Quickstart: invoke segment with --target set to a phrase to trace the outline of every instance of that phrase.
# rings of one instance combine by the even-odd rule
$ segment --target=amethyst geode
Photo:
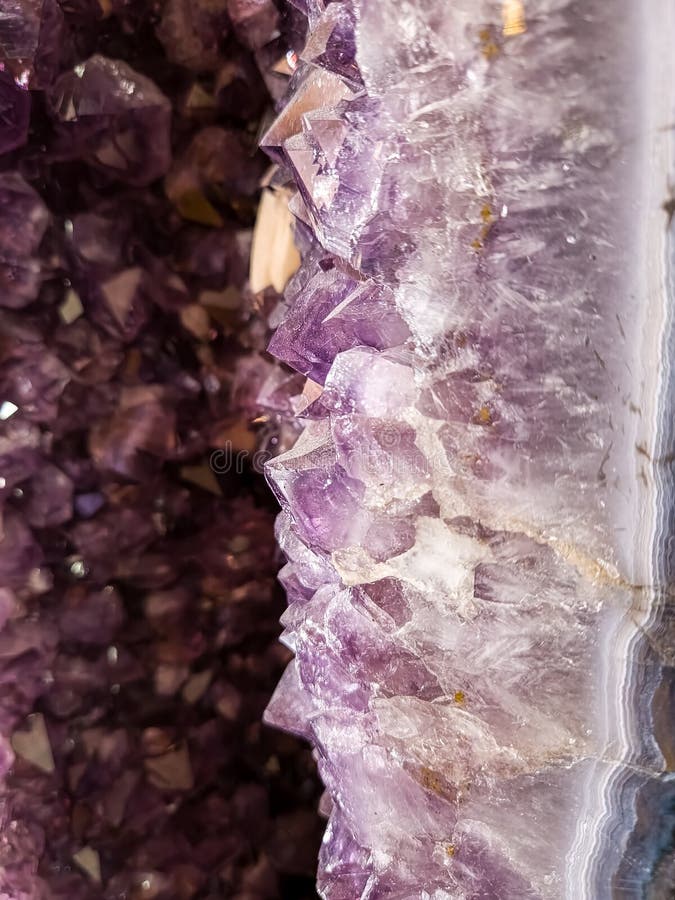
[[[0,900],[247,900],[312,899],[320,830],[315,769],[309,747],[261,724],[263,711],[291,654],[277,642],[283,600],[275,579],[279,564],[273,529],[274,502],[251,462],[256,448],[282,446],[293,379],[263,353],[269,334],[264,320],[279,297],[269,289],[253,295],[248,282],[249,254],[266,157],[254,147],[262,113],[270,103],[263,81],[288,77],[256,66],[258,51],[282,61],[279,12],[271,2],[158,3],[141,0],[0,0]]]
[[[525,900],[670,899],[675,889],[675,748],[672,716],[674,539],[673,534],[673,266],[668,175],[673,169],[673,5],[599,2],[462,0],[401,2],[293,0],[307,14],[309,33],[288,101],[262,142],[298,186],[291,203],[304,249],[304,264],[285,295],[288,310],[271,343],[275,354],[312,380],[304,431],[292,450],[268,464],[268,478],[283,507],[276,530],[289,562],[281,574],[289,600],[283,640],[296,653],[267,712],[267,720],[307,737],[315,746],[330,818],[320,859],[319,890],[329,900]]]

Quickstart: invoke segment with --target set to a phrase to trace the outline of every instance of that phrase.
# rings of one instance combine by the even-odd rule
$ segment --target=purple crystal
[[[224,222],[220,208],[222,201],[235,200],[251,194],[257,188],[264,169],[264,159],[253,153],[250,142],[239,131],[214,127],[208,127],[197,133],[183,154],[176,160],[165,182],[167,194],[185,219],[213,226],[222,226]]]
[[[380,349],[404,343],[410,332],[405,322],[396,310],[388,288],[360,281],[356,274],[337,260],[329,256],[321,259],[314,265],[307,264],[286,291],[288,311],[269,345],[270,352],[316,382],[323,383],[337,354],[353,347],[365,346]]]
[[[47,464],[40,467],[31,480],[29,488],[23,506],[26,517],[31,526],[38,528],[53,527],[67,522],[73,516],[73,485],[71,479],[55,466]]]
[[[279,14],[276,6],[272,0],[227,0],[228,12],[238,37],[249,48],[256,50],[267,44],[278,35],[279,21]]]
[[[348,3],[330,3],[315,21],[302,52],[302,59],[317,66],[323,67],[358,85],[362,83],[356,59],[355,19],[353,6]]]
[[[0,306],[15,308],[22,307],[34,300],[40,289],[42,268],[38,253],[49,219],[47,208],[37,193],[16,172],[0,172]]]
[[[79,155],[90,164],[131,185],[146,185],[165,174],[171,163],[170,129],[171,125],[171,103],[149,78],[137,72],[122,60],[113,60],[97,54],[59,77],[49,91],[49,102],[56,118],[65,153]]]
[[[57,0],[3,0],[0,30],[0,64],[18,79],[22,85],[43,89],[49,85],[58,70],[61,61],[68,51],[68,36],[62,11]]]
[[[9,72],[0,70],[0,155],[20,147],[26,142],[30,115],[30,94],[16,82]]]
[[[195,2],[187,0],[169,0],[164,8],[160,25],[157,31],[157,35],[162,43],[169,59],[176,63],[198,72],[216,69],[221,62],[220,45],[227,35],[229,24],[226,0],[214,3],[210,0]]]
[[[261,726],[262,711],[290,655],[277,642],[280,600],[271,504],[259,472],[258,455],[288,444],[295,427],[284,423],[302,386],[263,354],[270,333],[264,318],[280,298],[270,289],[258,298],[248,289],[248,261],[264,158],[253,151],[260,118],[269,101],[254,56],[234,35],[226,4],[165,4],[159,13],[150,3],[121,0],[11,0],[0,7],[0,522],[0,897],[15,900],[84,900],[296,897],[311,900],[320,834],[314,761],[308,748]],[[274,7],[241,10],[236,28],[256,47],[280,21]]]
[[[328,795],[329,822],[320,859],[318,889],[324,898],[552,900],[672,895],[672,681],[673,489],[673,254],[668,177],[673,157],[669,131],[675,76],[667,51],[674,21],[661,3],[668,29],[635,7],[635,18],[617,20],[601,2],[585,3],[583,23],[572,5],[506,2],[477,9],[474,2],[385,4],[364,0],[293,4],[307,13],[308,37],[286,101],[262,142],[298,189],[290,203],[304,247],[304,263],[289,287],[270,350],[310,379],[303,431],[292,449],[268,463],[267,476],[283,508],[276,531],[288,561],[280,576],[289,596],[282,641],[296,653],[268,708],[266,720],[312,740]],[[592,61],[601,48],[607,67],[600,73]]]

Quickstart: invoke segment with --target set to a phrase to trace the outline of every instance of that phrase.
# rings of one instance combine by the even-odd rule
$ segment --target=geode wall
[[[248,288],[249,253],[265,159],[255,148],[260,119],[286,81],[284,25],[272,3],[255,10],[241,3],[105,3],[5,0],[0,5],[0,881],[2,900],[183,900],[312,897],[320,832],[314,765],[307,747],[260,724],[263,710],[290,654],[277,643],[280,594],[271,498],[254,463],[254,451],[284,444],[285,393],[274,393],[288,378],[262,354],[268,336],[265,319],[279,297],[269,288],[254,295]],[[277,253],[266,268],[284,267]]]
[[[0,900],[253,900],[313,897],[320,810],[330,818],[319,857],[318,891],[329,900],[672,900],[675,887],[673,763],[674,432],[673,215],[675,88],[673,3],[587,0],[215,0],[0,0]],[[275,534],[288,560],[280,576],[288,597],[282,647],[275,642],[280,609],[272,503],[256,471],[263,452],[281,506]],[[310,750],[260,721],[284,665],[266,720],[310,741],[327,791],[319,802]],[[279,292],[296,265],[287,209],[304,262],[280,301]]]
[[[287,102],[262,142],[298,189],[291,203],[304,244],[304,263],[286,293],[286,310],[270,350],[308,378],[304,430],[293,449],[268,464],[268,477],[283,507],[276,530],[289,562],[281,574],[289,599],[283,640],[296,653],[267,712],[268,720],[312,740],[327,790],[323,808],[331,814],[321,854],[318,886],[323,897],[473,900],[670,898],[675,887],[672,687],[673,641],[673,286],[672,201],[674,80],[670,44],[675,34],[672,5],[558,0],[420,0],[399,2],[297,0],[310,26]]]

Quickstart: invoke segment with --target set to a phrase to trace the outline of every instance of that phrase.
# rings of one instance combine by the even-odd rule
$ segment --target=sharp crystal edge
[[[296,654],[270,704],[266,720],[307,737],[316,749],[329,819],[319,862],[318,888],[324,899],[666,900],[675,891],[675,744],[672,715],[674,648],[674,267],[673,225],[675,8],[669,0],[615,2],[554,0],[405,0],[401,2],[292,0],[308,17],[308,35],[287,103],[262,140],[269,153],[290,172],[298,190],[291,202],[304,248],[303,265],[287,289],[285,315],[270,350],[314,382],[296,447],[268,464],[267,476],[282,506],[276,532],[288,560],[281,577],[289,595],[283,640]]]

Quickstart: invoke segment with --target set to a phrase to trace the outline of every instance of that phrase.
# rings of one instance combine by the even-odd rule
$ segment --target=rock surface
[[[298,186],[291,204],[305,248],[303,265],[286,294],[287,312],[271,343],[272,351],[314,382],[302,434],[294,448],[268,464],[268,478],[283,508],[276,530],[288,562],[281,575],[289,600],[283,641],[296,653],[267,711],[267,720],[310,739],[316,750],[330,817],[320,857],[319,890],[326,899],[597,900],[671,897],[675,888],[672,841],[675,790],[672,703],[674,597],[673,252],[668,176],[673,170],[672,115],[675,79],[667,46],[675,31],[671,6],[659,2],[658,15],[631,1],[616,18],[603,2],[456,0],[452,3],[306,0],[309,36],[285,106],[262,142]]]

